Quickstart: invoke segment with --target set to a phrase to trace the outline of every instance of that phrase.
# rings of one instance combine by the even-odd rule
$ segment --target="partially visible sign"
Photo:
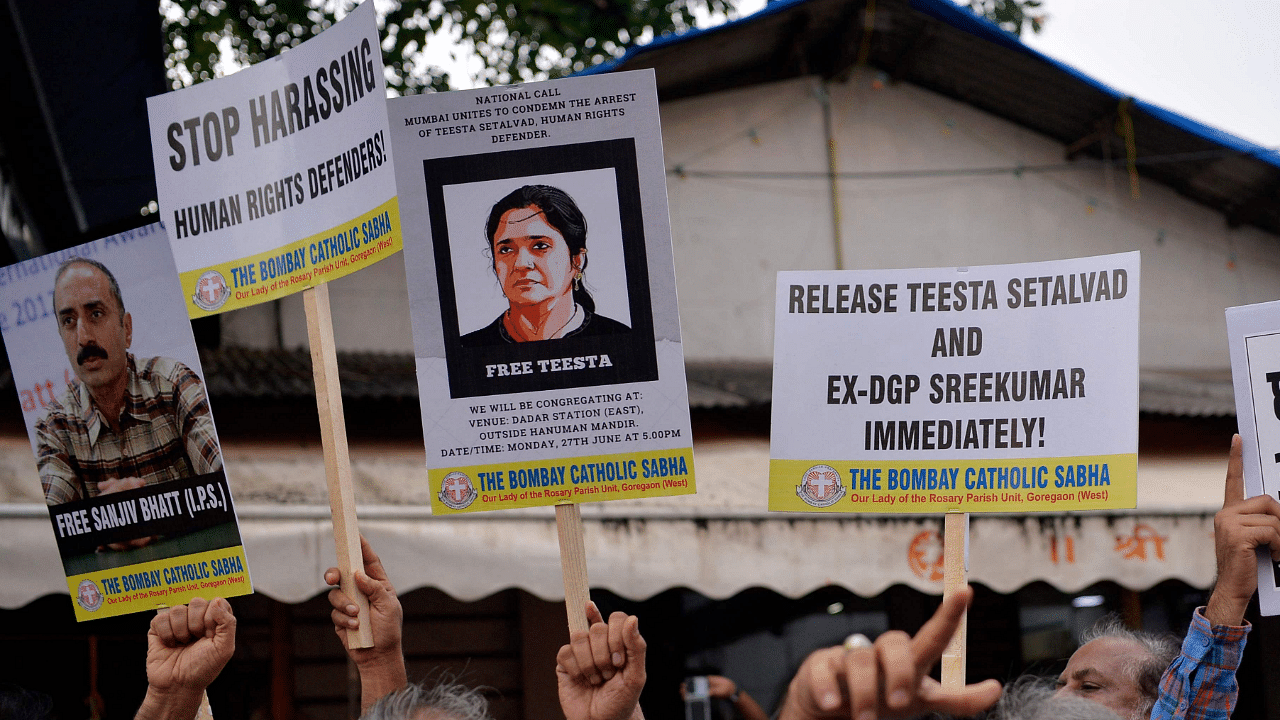
[[[695,491],[689,412],[677,305],[655,82],[649,71],[399,98],[388,103],[405,226],[405,254],[433,512],[450,513],[691,493]]]
[[[1280,301],[1226,309],[1226,313],[1236,404],[1238,429],[1242,437],[1246,498],[1263,494],[1280,495]],[[1260,549],[1258,554],[1259,576],[1258,588],[1261,611],[1264,615],[1280,615],[1280,563],[1273,562],[1265,550]]]
[[[200,317],[276,299],[356,271],[399,251],[402,243],[388,137],[385,83],[373,2],[365,2],[327,31],[287,52],[229,76],[150,98],[148,103],[160,212],[169,233],[190,317]]]
[[[0,269],[0,324],[56,540],[78,621],[182,604],[195,597],[232,597],[253,591],[199,359],[164,229],[158,223]]]
[[[769,509],[808,512],[1060,511],[1135,507],[1136,488],[1139,256],[1130,253],[1090,258],[988,267],[778,273]]]

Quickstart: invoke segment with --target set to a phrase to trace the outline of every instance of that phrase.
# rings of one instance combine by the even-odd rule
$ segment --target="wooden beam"
[[[927,22],[920,31],[916,33],[912,40],[893,60],[886,69],[891,83],[895,84],[901,81],[919,56],[934,43],[937,38],[936,22]]]
[[[1265,184],[1260,191],[1225,212],[1226,221],[1229,228],[1234,229],[1255,221],[1262,210],[1280,206],[1280,178]]]
[[[1116,117],[1115,112],[1109,112],[1092,123],[1093,130],[1075,141],[1068,143],[1064,152],[1064,158],[1068,161],[1072,161],[1081,153],[1088,148],[1096,144],[1101,145],[1104,151],[1109,150],[1111,138],[1116,137],[1115,125]]]
[[[770,65],[772,68],[779,69],[788,75],[792,72],[802,75],[808,74],[807,52],[805,47],[806,37],[810,26],[811,18],[808,12],[795,12],[782,31],[775,47]]]
[[[865,31],[865,3],[855,3],[849,5],[840,15],[839,19],[831,25],[833,29],[822,45],[831,49],[832,61],[825,73],[826,79],[841,83],[847,82],[855,66],[862,37]]]

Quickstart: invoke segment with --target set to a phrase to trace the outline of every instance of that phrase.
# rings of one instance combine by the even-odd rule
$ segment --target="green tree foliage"
[[[1045,13],[1039,10],[1043,4],[1041,0],[969,0],[968,5],[970,10],[990,20],[1006,31],[1020,37],[1025,26],[1030,26],[1033,33],[1040,33],[1049,16]]]
[[[424,3],[393,1],[377,3],[388,85],[400,94],[449,89],[449,74],[437,67],[428,67],[421,54],[428,38],[443,33],[451,34],[459,54],[474,53],[483,63],[481,82],[503,84],[564,75],[619,56],[635,41],[693,27],[696,12],[732,13],[735,0],[462,0],[430,0]],[[242,66],[275,56],[317,34],[345,15],[356,3],[351,0],[164,0],[161,5],[168,73],[175,89],[216,76],[223,44],[229,44],[232,62]]]

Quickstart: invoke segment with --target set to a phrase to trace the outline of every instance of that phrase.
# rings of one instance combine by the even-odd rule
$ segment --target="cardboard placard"
[[[190,317],[199,317],[273,300],[356,271],[399,251],[401,239],[388,137],[384,77],[373,3],[364,3],[324,33],[282,54],[223,78],[148,99],[148,108],[161,216],[168,229]]]
[[[78,621],[182,604],[194,597],[230,597],[253,592],[197,351],[165,231],[157,223],[0,269],[0,323],[69,588]],[[112,277],[119,292],[123,313],[114,295]]]
[[[987,267],[778,273],[769,509],[790,511],[930,513],[952,511],[1062,511],[1135,507],[1136,494],[1139,258],[1137,252],[1089,258]]]
[[[1229,308],[1226,312],[1238,424],[1243,443],[1242,451],[1244,464],[1245,496],[1252,497],[1263,494],[1280,495],[1280,301]],[[1260,609],[1263,615],[1280,615],[1280,564],[1273,561],[1265,548],[1260,548],[1258,555],[1258,586]]]
[[[388,102],[405,234],[405,250],[433,512],[449,513],[695,492],[688,407],[673,268],[656,94],[652,73],[639,72],[401,98]]]

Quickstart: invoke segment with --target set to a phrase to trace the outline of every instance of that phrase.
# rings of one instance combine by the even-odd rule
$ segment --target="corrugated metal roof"
[[[853,67],[864,41],[864,26],[873,28],[866,42],[868,65],[884,71],[894,81],[907,82],[958,100],[1055,139],[1068,147],[1073,157],[1110,158],[1119,165],[1125,162],[1125,140],[1116,130],[1117,119],[1126,114],[1132,119],[1138,172],[1223,213],[1230,226],[1249,224],[1280,235],[1280,153],[1126,95],[1021,43],[1017,38],[946,0],[879,0],[870,15],[865,0],[778,0],[756,14],[716,27],[663,37],[630,50],[621,59],[588,69],[584,74],[650,68],[656,72],[660,98],[668,100],[813,74],[839,81]]]

